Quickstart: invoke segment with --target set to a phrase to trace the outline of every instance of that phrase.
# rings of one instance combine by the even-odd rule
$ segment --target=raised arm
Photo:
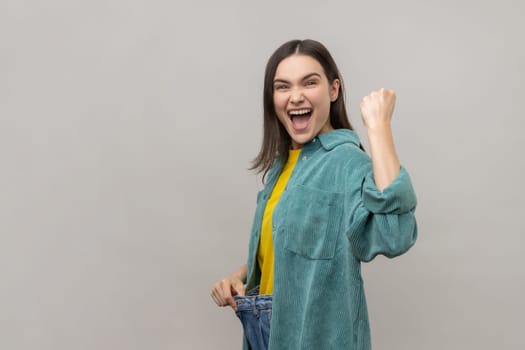
[[[401,166],[395,151],[391,127],[391,119],[396,97],[394,90],[380,89],[363,98],[360,105],[362,117],[369,137],[371,160],[363,155],[364,166],[356,170],[358,183],[349,183],[348,188],[354,188],[347,194],[345,202],[349,213],[349,236],[355,256],[362,261],[369,261],[379,254],[389,257],[394,257],[403,254],[414,244],[417,238],[417,225],[414,214],[417,203],[416,196],[409,175],[405,168]],[[360,187],[354,189],[355,184]],[[349,165],[351,169],[356,167]],[[353,177],[349,181],[355,181]]]
[[[360,106],[362,118],[367,131],[373,167],[374,179],[377,189],[383,191],[398,176],[400,169],[400,163],[395,149],[394,144],[391,126],[391,119],[395,104],[396,96],[395,91],[382,88],[380,90],[372,92],[361,100]]]

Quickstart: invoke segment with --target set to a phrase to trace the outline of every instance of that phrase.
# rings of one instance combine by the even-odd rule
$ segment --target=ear
[[[338,97],[340,85],[340,80],[338,79],[334,79],[330,87],[330,96],[331,102],[334,102]]]

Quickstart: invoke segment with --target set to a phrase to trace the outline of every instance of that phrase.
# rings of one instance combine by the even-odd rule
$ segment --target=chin
[[[302,135],[297,135],[291,138],[294,143],[299,145],[301,146],[307,143],[313,139],[315,137],[312,135],[308,134],[304,134]]]

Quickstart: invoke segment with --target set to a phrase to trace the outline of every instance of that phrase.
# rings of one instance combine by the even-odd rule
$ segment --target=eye
[[[317,81],[315,80],[309,80],[305,82],[305,85],[308,86],[313,86],[317,85]]]
[[[278,84],[274,86],[274,89],[277,90],[284,90],[288,88],[289,87],[285,84]]]

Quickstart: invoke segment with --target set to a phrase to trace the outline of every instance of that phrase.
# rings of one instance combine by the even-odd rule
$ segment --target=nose
[[[301,89],[293,89],[290,96],[290,101],[291,103],[296,105],[301,103],[304,102],[304,97],[303,93]]]

